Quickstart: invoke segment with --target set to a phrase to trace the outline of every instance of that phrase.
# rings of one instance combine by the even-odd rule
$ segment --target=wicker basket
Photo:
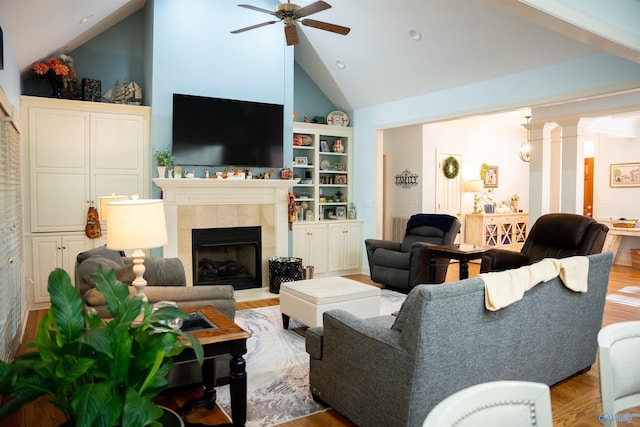
[[[613,227],[618,228],[633,228],[637,225],[635,220],[629,220],[627,221],[616,221],[612,223]]]

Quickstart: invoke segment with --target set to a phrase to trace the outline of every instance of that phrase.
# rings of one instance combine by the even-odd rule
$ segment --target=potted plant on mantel
[[[164,178],[165,176],[166,168],[172,164],[174,160],[174,156],[172,154],[169,150],[156,151],[154,157],[156,164],[158,172],[159,178]]]
[[[15,397],[0,408],[0,419],[15,412],[23,405],[41,396],[47,396],[51,404],[63,412],[67,420],[64,426],[132,426],[162,425],[154,421],[163,415],[163,409],[154,404],[154,398],[168,385],[166,377],[173,365],[172,357],[179,354],[190,345],[201,365],[203,360],[203,348],[196,338],[165,325],[170,321],[187,316],[175,307],[164,307],[152,313],[150,305],[138,297],[131,298],[127,286],[117,281],[114,270],[105,272],[100,265],[92,277],[98,290],[103,294],[112,319],[102,319],[94,312],[84,312],[81,297],[71,283],[69,275],[63,269],[56,269],[49,275],[48,288],[51,299],[51,307],[38,326],[36,341],[28,345],[37,347],[36,351],[22,354],[9,364],[0,361],[0,388],[4,394]],[[178,425],[184,425],[176,414]],[[142,321],[138,316],[143,313]]]

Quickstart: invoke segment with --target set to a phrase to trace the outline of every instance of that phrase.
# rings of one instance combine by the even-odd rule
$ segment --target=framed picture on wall
[[[640,161],[635,163],[616,163],[610,165],[610,187],[614,188],[635,187],[640,187]]]
[[[497,188],[498,186],[498,166],[488,166],[486,171],[484,175],[484,187],[487,188]]]

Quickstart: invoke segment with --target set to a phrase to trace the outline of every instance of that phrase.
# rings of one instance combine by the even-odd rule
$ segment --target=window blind
[[[23,268],[21,178],[20,145],[19,133],[12,120],[13,107],[7,102],[3,92],[0,87],[0,204],[2,208],[0,212],[0,359],[7,361],[12,360],[20,342],[23,292],[22,275]]]

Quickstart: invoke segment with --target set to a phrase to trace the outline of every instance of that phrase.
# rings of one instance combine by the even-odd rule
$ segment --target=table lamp
[[[478,203],[480,199],[479,194],[483,192],[484,188],[484,184],[483,180],[469,180],[463,182],[463,192],[468,193],[474,193],[474,209],[473,213],[481,213],[478,207]]]
[[[134,200],[108,202],[108,211],[109,227],[107,237],[107,247],[116,250],[133,250],[133,270],[135,278],[132,284],[136,289],[138,294],[144,301],[148,301],[143,289],[147,283],[143,276],[145,271],[143,249],[161,247],[168,242],[163,200],[151,199]]]

